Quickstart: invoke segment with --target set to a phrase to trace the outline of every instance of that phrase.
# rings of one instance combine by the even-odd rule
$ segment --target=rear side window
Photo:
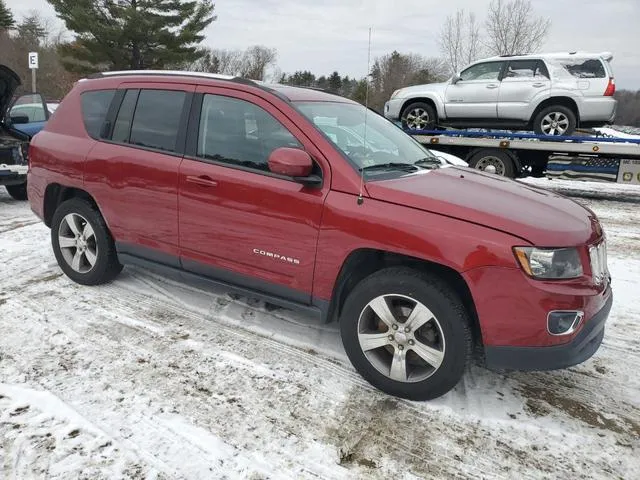
[[[548,71],[544,63],[539,60],[518,60],[509,62],[507,70],[505,74],[505,78],[524,79],[548,79],[549,75]]]
[[[81,94],[81,104],[83,119],[86,131],[93,138],[98,139],[103,125],[106,118],[109,107],[115,94],[115,90],[97,90],[95,91],[88,91]]]
[[[171,152],[175,152],[181,117],[186,95],[185,91],[159,90],[141,90],[137,102],[131,128],[129,144]]]
[[[598,59],[568,59],[568,60],[559,60],[560,65],[564,71],[574,77],[583,79],[598,78],[603,78],[607,77],[607,72],[602,62]]]

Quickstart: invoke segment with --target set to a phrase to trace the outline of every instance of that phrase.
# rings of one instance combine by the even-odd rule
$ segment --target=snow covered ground
[[[460,478],[637,478],[640,462],[640,195],[639,188],[542,180],[526,181],[574,194],[599,215],[608,233],[615,299],[603,346],[593,359],[568,370],[544,373],[497,373],[473,366],[456,389],[436,401],[422,403],[399,400],[375,391],[356,374],[344,355],[335,325],[320,325],[302,315],[269,307],[254,300],[177,284],[139,269],[129,268],[111,285],[94,288],[78,286],[62,275],[51,252],[48,231],[31,213],[27,203],[14,201],[0,192],[0,478],[23,479],[241,479]]]

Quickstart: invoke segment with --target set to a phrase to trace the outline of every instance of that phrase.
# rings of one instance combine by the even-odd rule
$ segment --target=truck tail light
[[[613,96],[615,93],[616,89],[615,85],[615,81],[613,77],[612,76],[609,80],[608,85],[605,91],[604,96]]]

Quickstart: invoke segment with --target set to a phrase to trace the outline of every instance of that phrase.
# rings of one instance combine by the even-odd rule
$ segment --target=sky
[[[285,0],[216,0],[217,20],[207,28],[205,44],[215,48],[243,49],[251,45],[259,44],[278,49],[278,67],[284,72],[291,73],[297,70],[310,70],[318,75],[329,74],[336,69],[343,75],[363,77],[367,70],[368,28],[372,28],[371,58],[397,50],[404,53],[416,53],[429,57],[440,55],[437,44],[438,33],[447,16],[462,8],[474,12],[483,19],[489,0]],[[570,51],[613,52],[613,68],[618,88],[640,89],[640,0],[532,0],[536,14],[551,18],[552,24],[544,52]],[[4,0],[18,18],[33,9],[45,16],[55,18],[55,12],[45,0]]]

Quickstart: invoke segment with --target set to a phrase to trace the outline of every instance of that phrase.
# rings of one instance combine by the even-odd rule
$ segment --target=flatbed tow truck
[[[518,178],[530,176],[640,185],[640,138],[622,138],[605,135],[596,130],[578,131],[584,135],[566,136],[546,136],[527,133],[513,133],[509,132],[454,130],[446,130],[410,131],[406,132],[431,150],[438,150],[453,154],[465,160],[470,167],[511,178]]]

